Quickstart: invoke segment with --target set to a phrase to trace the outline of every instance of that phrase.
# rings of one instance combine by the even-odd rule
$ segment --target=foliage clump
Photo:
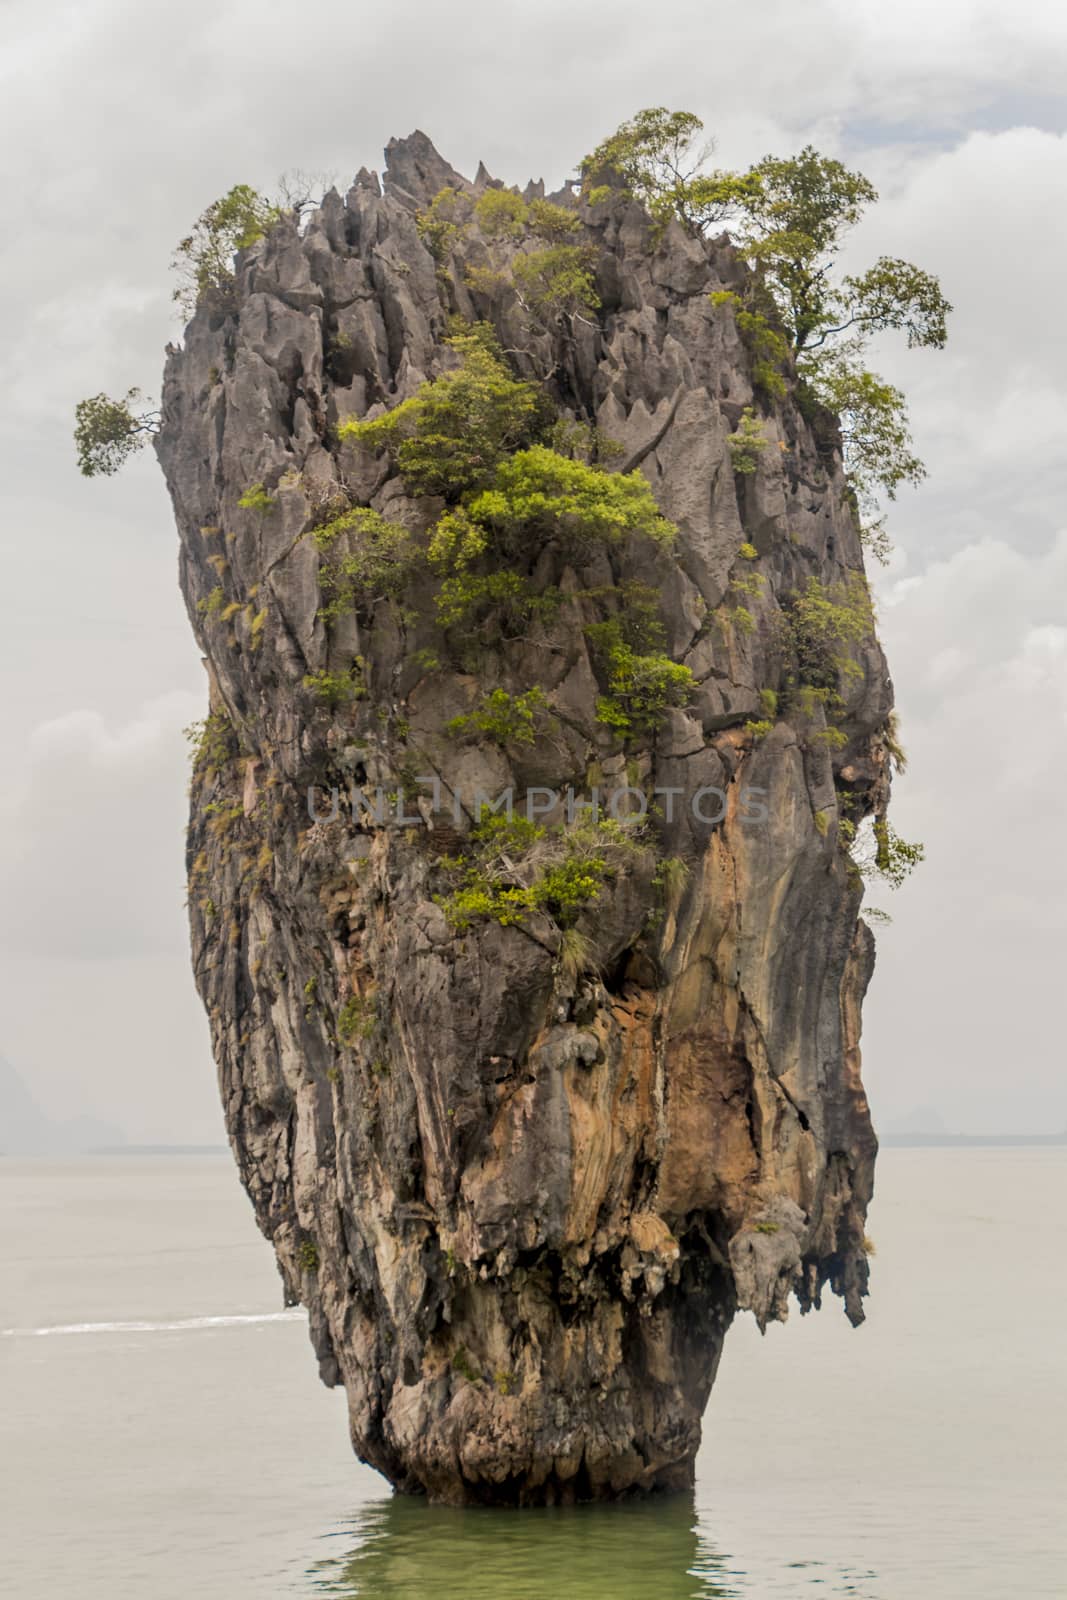
[[[420,237],[438,262],[444,262],[457,242],[467,230],[470,207],[469,199],[461,191],[446,186],[438,192],[429,206],[416,214],[416,227]]]
[[[779,628],[783,659],[781,692],[763,691],[772,695],[775,714],[780,703],[787,713],[796,713],[810,724],[807,736],[809,744],[840,751],[848,744],[847,734],[835,724],[846,709],[845,688],[862,680],[864,669],[856,653],[874,637],[875,624],[870,592],[862,573],[853,573],[846,581],[830,586],[811,576],[803,588],[785,599]],[[763,701],[764,709],[769,711],[771,701]]]
[[[374,997],[366,997],[353,993],[340,1008],[337,1015],[337,1039],[344,1045],[350,1047],[355,1045],[359,1040],[368,1038],[373,1034],[377,1026],[377,1011]]]
[[[172,297],[186,315],[192,315],[202,300],[213,309],[228,310],[232,308],[236,283],[233,267],[234,255],[261,239],[281,218],[283,213],[280,207],[248,185],[239,184],[203,211],[190,232],[176,247],[172,265],[180,279]]]
[[[141,410],[141,391],[134,386],[119,400],[102,393],[82,400],[76,404],[74,438],[78,468],[83,476],[114,475],[148,438],[159,431],[160,412],[150,407]]]
[[[238,755],[238,740],[230,720],[223,711],[210,712],[202,721],[192,724],[183,731],[188,743],[193,770],[197,776],[212,777]]]
[[[768,441],[761,422],[753,407],[745,407],[737,430],[728,436],[727,442],[734,471],[745,476],[757,472],[761,453],[766,448]]]
[[[527,224],[528,208],[521,195],[512,189],[488,188],[479,198],[474,207],[474,216],[483,234],[490,239],[500,238],[515,240],[523,237]]]
[[[676,909],[691,875],[690,867],[681,857],[665,857],[659,864],[653,876],[653,885],[661,895],[664,903],[670,909]]]
[[[465,1346],[459,1345],[453,1354],[451,1362],[452,1368],[469,1383],[478,1383],[482,1381],[482,1377],[468,1355]]]
[[[512,264],[512,279],[521,301],[539,314],[571,314],[589,316],[599,308],[601,302],[596,289],[593,267],[595,258],[590,246],[556,243],[541,250],[517,255]]]
[[[519,817],[488,816],[474,829],[465,855],[447,865],[462,874],[458,887],[438,899],[452,927],[461,932],[478,920],[493,920],[504,926],[520,925],[531,912],[543,911],[562,929],[572,928],[580,912],[597,898],[603,888],[639,846],[636,841],[641,823],[621,824],[606,819],[546,829]]]
[[[540,198],[527,203],[517,191],[500,188],[488,188],[473,206],[473,216],[485,239],[518,242],[530,234],[552,243],[563,241],[581,229],[581,220],[576,212]]]
[[[318,1269],[320,1262],[318,1247],[312,1239],[302,1239],[297,1248],[297,1258],[300,1265],[305,1271],[314,1272]]]
[[[339,435],[378,450],[388,450],[412,495],[440,495],[452,500],[487,483],[504,456],[534,438],[542,412],[542,400],[534,385],[515,379],[482,334],[474,332],[455,336],[447,341],[458,358],[458,367],[429,382],[385,415],[371,420],[350,420],[340,424]]]
[[[855,573],[848,582],[829,588],[811,576],[803,589],[789,599],[785,608],[785,626],[791,658],[790,665],[794,690],[803,689],[818,691],[826,698],[836,695],[841,679],[859,677],[861,670],[849,650],[873,635],[874,621],[869,591],[861,574]]]
[[[586,626],[586,633],[607,676],[607,692],[597,699],[597,721],[625,736],[632,732],[653,732],[669,707],[680,707],[687,703],[695,687],[692,670],[661,652],[641,653],[625,640],[619,619],[611,618],[604,622]]]
[[[318,549],[330,557],[319,576],[322,587],[331,597],[321,613],[328,621],[350,612],[368,614],[379,601],[399,599],[417,564],[417,548],[408,530],[368,508],[354,507],[315,529],[314,539]],[[347,543],[348,549],[338,555],[337,546]]]
[[[715,307],[729,307],[733,312],[736,326],[750,354],[753,385],[770,402],[783,398],[786,392],[786,373],[792,350],[787,337],[770,319],[777,314],[768,297],[764,310],[752,309],[736,291],[720,290],[708,296]],[[759,294],[758,288],[749,288],[750,297]]]
[[[571,551],[614,542],[631,533],[668,547],[677,532],[658,509],[647,479],[638,470],[625,474],[611,474],[536,444],[500,462],[490,485],[471,501],[466,511],[471,524],[484,531],[485,537],[512,544],[526,543],[531,535],[558,537]]]
[[[872,818],[858,827],[851,819],[846,816],[840,818],[838,825],[839,840],[848,853],[851,868],[861,880],[881,879],[892,889],[896,890],[925,858],[925,848],[920,842],[908,842],[899,836],[884,816]]]
[[[539,685],[523,693],[514,696],[501,688],[491,691],[474,711],[451,719],[446,726],[448,733],[460,734],[473,730],[483,735],[502,747],[513,745],[531,745],[535,742],[538,718],[542,715],[549,702]]]
[[[541,198],[534,198],[527,207],[527,219],[531,232],[547,241],[559,241],[579,231],[581,227],[581,220],[575,212]]]
[[[547,617],[556,610],[561,597],[555,588],[536,593],[528,578],[511,571],[474,572],[464,568],[442,579],[435,600],[437,619],[443,628],[469,634],[492,627],[505,637],[518,635],[535,616]]]
[[[608,176],[622,192],[644,204],[660,233],[675,217],[694,232],[726,220],[754,185],[750,177],[726,172],[701,173],[701,168],[713,149],[712,141],[700,141],[703,124],[695,114],[654,107],[640,111],[600,144],[582,163],[583,193],[594,204],[611,192],[601,181]]]
[[[238,506],[242,509],[249,510],[262,514],[269,512],[275,506],[276,498],[274,494],[268,490],[262,482],[257,482],[248,486],[242,493],[238,500]]]
[[[333,672],[322,670],[303,676],[303,684],[321,704],[333,709],[366,697],[367,692],[358,663],[346,672]]]
[[[571,926],[561,930],[559,948],[557,953],[560,969],[564,976],[573,982],[587,972],[596,969],[595,942],[577,927]]]

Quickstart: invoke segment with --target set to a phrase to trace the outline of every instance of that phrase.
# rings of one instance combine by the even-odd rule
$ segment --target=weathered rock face
[[[355,1450],[400,1488],[452,1501],[531,1504],[687,1485],[725,1332],[737,1309],[782,1318],[791,1291],[807,1309],[828,1281],[857,1321],[868,1276],[862,1237],[876,1148],[859,1074],[859,1011],[873,963],[873,939],[858,915],[862,890],[837,837],[844,795],[855,819],[885,806],[890,685],[874,635],[852,649],[837,737],[819,738],[821,711],[753,733],[780,681],[782,609],[810,578],[840,586],[864,565],[831,425],[817,437],[789,396],[767,410],[756,472],[735,473],[727,439],[753,398],[751,362],[730,310],[708,297],[745,277],[727,241],[695,241],[674,224],[657,244],[642,211],[620,196],[578,214],[596,252],[600,313],[538,324],[503,281],[472,293],[463,272],[487,257],[477,226],[460,237],[445,273],[421,241],[414,216],[446,183],[474,192],[419,135],[391,145],[384,189],[364,171],[344,201],[331,192],[303,232],[284,224],[242,258],[235,311],[200,310],[167,365],[160,453],[181,530],[181,582],[209,672],[214,713],[194,775],[188,857],[195,979],[209,1011],[229,1134],[261,1228],[273,1242],[289,1296],[306,1304],[323,1381],[346,1386]],[[422,535],[442,505],[410,498],[385,457],[337,440],[336,423],[405,398],[454,360],[443,342],[454,314],[491,321],[518,375],[542,381],[559,412],[596,423],[645,474],[680,537],[672,555],[627,546],[576,561],[551,543],[530,554],[529,572],[573,598],[521,637],[443,643],[430,605],[382,606],[326,626],[314,525],[339,504],[367,504]],[[559,928],[542,912],[507,927],[488,917],[455,929],[438,903],[478,793],[543,786],[587,796],[593,785],[662,792],[650,844],[627,855],[579,917],[592,959],[561,961]],[[598,667],[583,630],[607,589],[638,577],[659,590],[670,652],[696,675],[694,699],[625,750],[595,718]],[[516,749],[450,736],[445,725],[497,684],[515,692],[541,684],[556,717],[535,744]],[[414,827],[352,806],[350,785],[408,791],[423,773],[439,777],[439,794],[406,801]],[[329,709],[304,684],[309,674],[347,671],[359,657],[366,696]],[[239,504],[251,484],[266,485],[270,503]],[[662,858],[688,865],[663,887]]]

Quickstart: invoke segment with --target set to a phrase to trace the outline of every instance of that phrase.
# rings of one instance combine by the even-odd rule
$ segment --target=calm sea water
[[[1063,1331],[1067,1323],[1067,1150],[886,1150],[869,1228],[878,1247],[868,1324],[852,1332],[837,1304],[761,1336],[747,1320],[734,1325],[707,1416],[694,1498],[643,1505],[515,1514],[454,1511],[391,1498],[383,1482],[349,1454],[343,1397],[320,1386],[300,1313],[280,1313],[280,1285],[228,1158],[89,1159],[59,1164],[0,1161],[0,1404],[3,1418],[1,1592],[25,1600],[234,1600],[321,1595],[418,1600],[611,1600],[855,1596],[870,1600],[1044,1600],[1067,1596],[1067,1415]]]

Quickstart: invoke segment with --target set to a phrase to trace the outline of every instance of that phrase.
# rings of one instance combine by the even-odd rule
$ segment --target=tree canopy
[[[458,367],[423,385],[417,393],[377,419],[344,421],[338,431],[340,436],[392,454],[410,492],[419,495],[442,495],[450,499],[485,485],[505,455],[535,440],[542,411],[542,398],[534,385],[515,379],[500,358],[489,329],[458,335],[447,341],[459,359]]]
[[[596,181],[610,175],[647,208],[660,229],[675,217],[693,229],[701,229],[730,217],[753,185],[747,176],[733,173],[700,171],[715,146],[711,140],[700,141],[704,123],[691,112],[672,112],[661,106],[640,111],[597,147],[582,163],[583,191],[594,201],[606,191]]]
[[[904,333],[910,346],[941,348],[950,306],[935,276],[907,261],[884,255],[860,274],[837,271],[844,240],[878,195],[868,178],[808,146],[793,157],[766,156],[743,173],[708,167],[713,146],[696,114],[654,106],[638,112],[598,145],[582,164],[582,193],[592,204],[611,192],[629,193],[649,210],[656,235],[674,219],[694,233],[728,222],[754,273],[742,293],[722,290],[711,298],[731,310],[751,354],[756,391],[772,401],[784,395],[790,367],[800,381],[799,395],[839,415],[845,470],[877,553],[880,524],[871,521],[880,493],[892,500],[901,484],[919,482],[926,470],[912,448],[904,394],[866,367],[863,355],[872,336],[888,329]],[[540,393],[513,379],[481,332],[478,349],[460,350],[460,365],[381,418],[349,424],[341,431],[377,447],[390,447],[413,492],[454,498],[487,485],[501,456],[543,441]],[[527,310],[546,320],[595,314],[598,306],[591,246],[573,239],[582,224],[575,212],[539,199],[528,202],[515,191],[492,187],[476,200],[446,189],[418,219],[420,231],[441,262],[475,219],[490,242],[511,246],[540,236],[544,249],[521,248],[506,264],[468,269],[469,285],[477,286],[477,275],[511,282]],[[226,309],[235,289],[234,256],[263,236],[288,209],[299,211],[314,184],[308,179],[277,203],[242,183],[206,208],[174,253],[175,300],[188,315],[201,301]],[[158,425],[158,413],[138,410],[139,392],[131,389],[121,400],[100,394],[78,403],[75,432],[79,469],[87,476],[114,473]]]
[[[839,274],[835,269],[845,238],[879,196],[868,178],[808,146],[792,157],[766,156],[742,174],[702,170],[713,146],[698,143],[703,124],[694,114],[655,107],[638,113],[601,144],[583,163],[583,186],[588,200],[597,199],[596,179],[607,172],[647,207],[658,229],[674,218],[695,233],[726,221],[755,272],[744,298],[727,291],[712,297],[719,303],[733,302],[740,330],[753,348],[756,383],[773,397],[785,389],[775,367],[791,356],[805,393],[841,417],[845,470],[863,511],[873,511],[880,490],[891,500],[902,483],[920,481],[926,470],[912,449],[904,395],[864,366],[863,355],[872,335],[889,329],[904,332],[910,347],[942,348],[951,307],[934,275],[906,261],[885,255],[860,274]]]
[[[186,315],[192,315],[202,298],[213,298],[222,305],[228,302],[235,283],[233,260],[235,254],[259,240],[283,215],[282,208],[248,185],[239,184],[203,211],[190,232],[176,247],[172,265],[179,279],[172,296]]]
[[[137,409],[142,401],[140,389],[132,388],[119,400],[102,393],[82,400],[76,405],[74,438],[79,471],[86,477],[115,474],[159,427],[159,412],[151,408]]]

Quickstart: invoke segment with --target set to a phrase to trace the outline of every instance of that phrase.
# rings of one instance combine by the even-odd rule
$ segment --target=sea
[[[0,1594],[27,1600],[257,1600],[294,1596],[358,1596],[365,1600],[759,1600],[845,1596],[874,1600],[1044,1600],[1067,1596],[1067,1149],[884,1149],[868,1228],[876,1246],[867,1323],[851,1330],[836,1299],[761,1336],[747,1316],[732,1327],[705,1420],[694,1494],[646,1503],[522,1512],[447,1509],[400,1497],[350,1453],[343,1393],[320,1386],[302,1312],[283,1309],[280,1281],[227,1154],[89,1157],[61,1162],[0,1160],[0,1520]]]

